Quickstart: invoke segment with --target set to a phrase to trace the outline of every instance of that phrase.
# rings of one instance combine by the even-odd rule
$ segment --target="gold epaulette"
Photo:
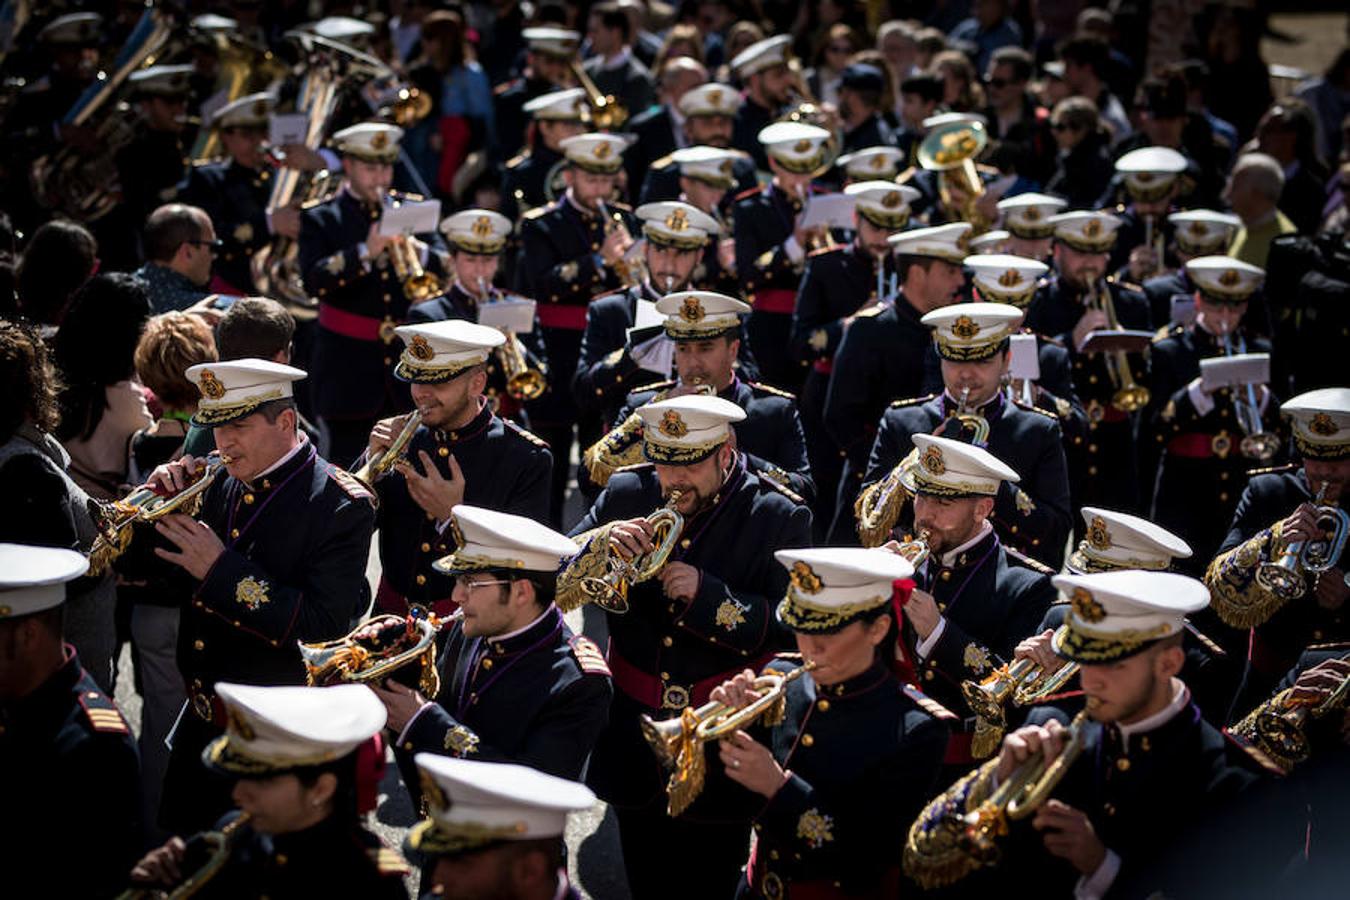
[[[504,165],[506,169],[511,169],[516,168],[530,158],[530,152],[527,150],[509,159]]]
[[[1119,278],[1114,274],[1106,276],[1105,281],[1109,284],[1115,284],[1125,289],[1137,292],[1142,292],[1142,286],[1138,284]]]
[[[759,390],[772,395],[795,401],[796,395],[771,385],[766,384],[762,382],[752,381],[748,385],[754,389]]]
[[[423,195],[413,192],[407,192],[391,190],[388,193],[391,198],[403,201],[418,202],[422,201],[426,199]]]
[[[802,506],[806,505],[806,500],[800,495],[793,490],[786,484],[765,472],[755,472],[761,483],[768,486],[776,492],[784,496],[798,506]]]
[[[1021,566],[1046,575],[1052,575],[1057,574],[1056,570],[1039,561],[1006,544],[1002,544],[1005,554]]]
[[[607,204],[610,208],[626,212],[632,212],[632,206],[626,203],[619,201],[612,201]]]
[[[854,319],[875,317],[884,312],[887,307],[878,303],[858,311],[853,315]]]
[[[191,162],[191,167],[195,169],[215,164],[222,161],[222,157],[218,156],[208,158],[194,159]]]
[[[921,405],[930,401],[938,396],[935,392],[921,397],[903,399],[892,401],[888,408],[894,409],[903,408],[917,405]]]
[[[1168,338],[1182,334],[1185,330],[1184,326],[1177,324],[1169,324],[1161,327],[1156,331],[1152,339],[1152,343],[1156,344]]]
[[[1211,607],[1223,623],[1233,628],[1246,629],[1262,625],[1285,605],[1285,601],[1259,584],[1255,577],[1260,563],[1270,555],[1270,548],[1281,546],[1280,529],[1281,523],[1277,522],[1273,527],[1262,531],[1235,547],[1216,556],[1207,568],[1202,580],[1211,592]]]
[[[1060,420],[1060,416],[1056,413],[1025,402],[1020,398],[1014,398],[1013,403],[1016,408],[1029,412],[1038,414],[1057,422]]]
[[[1282,465],[1256,468],[1247,470],[1246,475],[1249,477],[1266,474],[1273,474],[1293,471],[1298,468],[1298,464],[1294,463],[1287,463]]]
[[[678,382],[673,378],[662,381],[645,385],[640,390],[645,391],[649,390],[658,392],[672,389],[677,386]],[[649,402],[655,402],[662,398],[654,396]]]
[[[644,460],[644,461],[623,466],[613,471],[615,475],[623,473],[636,472],[654,467],[652,463]]]
[[[540,437],[510,419],[503,419],[504,424],[511,430],[530,443],[538,447],[545,449],[550,449],[550,445]]]
[[[902,185],[907,184],[912,179],[919,169],[915,166],[911,165],[897,175],[894,179],[895,183]]]
[[[569,645],[583,673],[610,676],[611,672],[603,654],[597,645],[591,640],[583,635],[576,635],[570,640]]]
[[[548,203],[533,208],[524,212],[521,216],[522,221],[535,219],[542,216],[547,212],[553,208],[554,204]]]
[[[673,163],[673,154],[668,154],[654,161],[650,165],[650,169],[664,169]]]
[[[958,716],[937,701],[927,695],[916,686],[908,683],[901,685],[905,695],[926,712],[935,718],[942,720],[955,720]]]
[[[1219,657],[1227,657],[1227,652],[1220,645],[1211,638],[1203,633],[1190,622],[1186,621],[1184,624],[1185,629],[1192,637],[1212,655]]]
[[[1328,650],[1350,650],[1350,642],[1343,641],[1332,642],[1313,644],[1308,645],[1304,652],[1317,650],[1321,651]]]
[[[303,202],[300,208],[303,210],[307,210],[328,202],[334,198],[330,197],[319,197]]]
[[[814,258],[843,251],[847,246],[828,246],[815,249],[807,253],[807,258]]]
[[[411,873],[413,869],[398,851],[382,846],[368,849],[367,854],[376,867],[378,873],[382,875],[403,877]]]
[[[338,466],[330,464],[330,475],[349,497],[356,499],[365,499],[373,505],[378,503],[377,499],[367,486],[346,470]]]

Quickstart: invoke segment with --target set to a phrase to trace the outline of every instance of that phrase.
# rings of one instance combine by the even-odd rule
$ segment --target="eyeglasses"
[[[465,579],[461,579],[459,583],[466,592],[471,592],[473,589],[485,586],[508,584],[512,583],[507,579],[503,579],[480,581],[469,581]]]
[[[1006,79],[1000,78],[991,78],[986,78],[985,83],[990,87],[996,89],[1001,89],[1006,87],[1013,82]]]
[[[224,242],[218,238],[213,240],[186,240],[184,243],[200,246],[207,246],[213,253],[224,248]]]

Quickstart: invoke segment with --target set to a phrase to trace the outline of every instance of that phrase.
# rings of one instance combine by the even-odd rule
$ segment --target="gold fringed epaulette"
[[[1266,474],[1275,474],[1294,471],[1298,468],[1298,464],[1294,463],[1288,463],[1282,465],[1266,467],[1261,467],[1247,470],[1246,474],[1249,478],[1254,476]]]
[[[360,500],[365,500],[374,505],[378,503],[378,499],[366,485],[346,470],[336,465],[330,465],[330,475],[349,497]]]
[[[932,393],[931,394],[919,397],[899,399],[891,402],[888,408],[895,409],[904,408],[923,404],[929,402],[939,395]]]
[[[377,848],[369,848],[366,852],[380,875],[403,877],[411,873],[412,869],[404,857],[395,850],[382,846]]]
[[[1273,554],[1273,548],[1280,546],[1280,523],[1276,523],[1273,527],[1262,531],[1236,547],[1215,557],[1207,568],[1203,580],[1211,593],[1212,607],[1223,623],[1233,628],[1246,629],[1262,625],[1287,602],[1260,585],[1256,579],[1257,570],[1262,561]]]
[[[917,460],[917,449],[912,451],[884,476],[861,490],[854,504],[856,527],[860,542],[865,547],[879,547],[888,540],[904,506],[911,496],[903,481],[906,468]]]
[[[1042,574],[1049,575],[1057,574],[1055,570],[1043,563],[1006,544],[1002,544],[1005,554],[1016,564]]]
[[[530,443],[538,447],[545,449],[550,449],[549,444],[544,440],[522,426],[509,419],[503,419],[504,424],[512,431]]]
[[[762,382],[752,381],[748,385],[753,389],[790,400],[796,401],[797,397],[792,393]]]
[[[905,695],[923,710],[935,718],[942,720],[954,720],[958,718],[955,714],[937,701],[930,697],[916,686],[907,683],[902,685]]]
[[[604,487],[616,470],[642,461],[643,422],[641,417],[635,413],[631,413],[626,420],[584,451],[582,462],[594,484]]]
[[[903,858],[903,871],[922,888],[928,890],[952,884],[981,867],[982,863],[967,848],[967,830],[964,817],[978,809],[991,793],[998,760],[992,759],[959,779],[951,787],[927,804],[911,826],[907,835]]]
[[[605,575],[607,568],[609,535],[613,522],[572,537],[579,549],[576,555],[558,573],[554,604],[565,613],[579,608],[589,602],[592,596],[585,587],[593,579],[600,579]]]
[[[1238,722],[1223,731],[1224,737],[1240,748],[1261,767],[1283,776],[1306,757],[1306,743],[1301,747],[1286,727],[1270,727],[1275,723],[1283,721],[1281,715],[1289,710],[1289,698],[1293,689],[1285,689],[1259,704]]]

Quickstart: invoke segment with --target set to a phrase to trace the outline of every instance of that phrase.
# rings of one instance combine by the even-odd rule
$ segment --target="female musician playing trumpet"
[[[777,551],[776,560],[790,572],[790,585],[776,615],[793,632],[803,661],[815,667],[786,686],[784,721],[756,737],[741,730],[719,743],[719,757],[729,778],[764,799],[754,825],[755,840],[738,897],[826,896],[821,889],[854,897],[895,897],[900,876],[894,852],[912,815],[932,791],[947,743],[946,720],[955,716],[897,677],[895,652],[899,612],[912,586],[912,567],[903,557],[881,550],[824,548]],[[712,692],[712,699],[740,709],[756,699],[753,671],[748,669]],[[769,668],[781,673],[797,667],[797,661],[778,659]]]

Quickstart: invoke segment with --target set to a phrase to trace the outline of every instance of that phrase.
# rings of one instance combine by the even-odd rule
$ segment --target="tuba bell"
[[[986,191],[974,161],[985,148],[988,142],[987,131],[981,123],[968,121],[955,121],[937,125],[929,130],[918,148],[917,159],[921,167],[939,173],[939,192],[943,206],[959,215],[962,220],[971,224],[977,233],[987,229],[991,223],[978,211],[977,204]],[[958,187],[964,196],[959,202],[953,192],[953,186]]]
[[[379,682],[390,677],[418,690],[427,698],[433,698],[439,693],[440,681],[436,661],[436,635],[445,623],[420,606],[415,606],[406,617],[383,615],[371,619],[346,636],[332,641],[316,643],[297,642],[309,686],[326,686],[342,683],[366,683]],[[415,663],[420,664],[415,677],[402,670]]]
[[[646,517],[654,532],[655,548],[628,561],[611,548],[609,539],[612,523],[595,531],[585,547],[565,566],[558,576],[557,605],[565,612],[590,602],[612,613],[626,613],[628,609],[627,595],[632,585],[651,579],[664,567],[675,547],[684,526],[684,519],[676,509],[681,493],[673,490],[665,505]]]

